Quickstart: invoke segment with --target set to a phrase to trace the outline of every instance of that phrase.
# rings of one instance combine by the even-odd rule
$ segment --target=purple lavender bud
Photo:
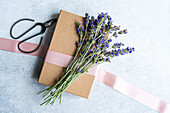
[[[86,18],[88,15],[87,11],[85,14]]]
[[[108,58],[105,60],[108,62],[110,62],[110,59]]]
[[[132,48],[132,51],[135,51],[135,48]]]
[[[112,39],[109,39],[108,42],[112,42]]]
[[[115,36],[113,37],[117,38],[117,32],[114,32],[112,36]]]
[[[82,24],[80,22],[76,22],[78,23],[76,24],[80,26]]]
[[[107,48],[109,48],[109,45],[106,45]]]
[[[98,59],[95,63],[97,64],[98,63]]]
[[[102,40],[104,37],[106,36],[102,36]]]
[[[129,33],[128,32],[127,29],[123,30],[124,35],[125,34]]]
[[[82,33],[83,29],[81,26],[81,31]]]
[[[121,54],[122,55],[124,55],[123,51]]]

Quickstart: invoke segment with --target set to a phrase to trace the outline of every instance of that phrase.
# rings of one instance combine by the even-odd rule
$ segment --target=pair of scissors
[[[42,41],[43,37],[40,38],[40,41],[38,45],[35,49],[30,51],[26,51],[21,49],[20,45],[25,42],[32,38],[33,38],[44,33],[48,27],[52,26],[53,24],[57,22],[57,18],[52,19],[47,21],[44,23],[39,22],[34,24],[33,26],[20,35],[16,37],[13,36],[12,31],[14,26],[18,23],[22,21],[30,21],[34,22],[34,21],[33,19],[25,18],[23,19],[21,19],[15,22],[11,27],[10,32],[10,36],[14,39],[18,39],[25,35],[26,34],[33,29],[38,26],[42,27],[41,28],[40,32],[33,35],[27,38],[26,38],[18,43],[18,48],[21,52],[26,53],[32,53],[36,51],[40,48]]]

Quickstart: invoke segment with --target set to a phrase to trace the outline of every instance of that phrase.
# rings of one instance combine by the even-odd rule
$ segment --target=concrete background
[[[113,18],[116,25],[120,25],[124,28],[128,28],[129,33],[124,38],[122,37],[115,41],[121,41],[128,45],[136,48],[136,52],[132,54],[116,58],[112,60],[112,63],[108,64],[103,64],[101,67],[110,72],[126,80],[140,88],[170,103],[170,52],[170,39],[169,30],[170,28],[168,19],[170,16],[168,16],[168,4],[170,7],[169,0],[94,0],[23,0],[0,0],[0,37],[12,39],[9,34],[9,30],[12,24],[19,19],[24,18],[32,18],[37,21],[44,22],[51,18],[56,17],[60,10],[61,9],[78,14],[83,16],[85,12],[88,12],[92,15],[97,15],[98,12],[108,12]],[[140,103],[137,102],[128,97],[97,81],[95,81],[89,100],[68,93],[64,93],[63,98],[62,105],[55,104],[54,106],[38,106],[42,101],[41,96],[36,94],[39,91],[45,88],[46,86],[37,83],[38,77],[43,63],[43,59],[33,56],[8,52],[0,50],[0,113],[156,113],[156,112]],[[17,26],[14,31],[15,35],[19,34],[29,27],[31,24],[26,22]],[[54,26],[48,30],[44,36],[44,43],[48,45],[51,38]],[[31,42],[38,43],[39,38],[31,39]],[[27,35],[28,36],[39,29],[38,27],[36,30]]]

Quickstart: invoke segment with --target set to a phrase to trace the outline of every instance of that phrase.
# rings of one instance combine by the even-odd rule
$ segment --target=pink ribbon
[[[170,113],[170,104],[169,104],[162,100],[150,94],[149,94],[143,90],[138,88],[135,86],[120,78],[119,78],[113,74],[110,73],[100,68],[96,69],[92,69],[90,73],[89,71],[89,74],[93,75],[95,74],[98,81],[102,82],[107,85],[124,94],[141,103],[161,113]],[[69,64],[73,57],[71,56],[56,52],[48,50],[48,52],[46,56],[45,61],[46,62],[64,67],[65,67]],[[10,51],[11,52],[22,53],[17,48],[18,41],[8,39],[0,38],[0,50]],[[46,51],[47,51],[47,47],[45,46],[41,46],[39,50],[36,52],[28,55],[32,55],[41,57],[45,57]],[[28,50],[37,46],[37,44],[29,43],[25,43],[23,47],[23,49]]]
[[[48,51],[45,58],[45,62],[47,62],[51,64],[57,65],[63,67],[67,67],[72,60],[73,58],[73,56],[68,55],[57,52],[56,52],[49,50]],[[95,75],[97,68],[98,67],[94,67],[88,70],[88,74]]]
[[[107,85],[124,94],[141,103],[161,113],[170,113],[170,104],[169,104],[162,100],[150,94],[149,94],[143,90],[138,88],[135,86],[124,80],[120,78],[119,78],[113,74],[105,71],[106,70],[100,69],[99,68],[96,74],[96,79],[101,82]]]
[[[18,45],[19,41],[15,40],[8,39],[2,38],[0,38],[0,50],[2,50],[12,52],[26,54],[22,52],[18,49]],[[48,49],[48,46],[42,45],[39,49],[39,50],[33,53],[29,53],[29,55],[38,56],[44,58]],[[29,51],[37,47],[37,44],[30,43],[26,42],[25,41],[22,45],[21,43],[21,48],[26,51]]]

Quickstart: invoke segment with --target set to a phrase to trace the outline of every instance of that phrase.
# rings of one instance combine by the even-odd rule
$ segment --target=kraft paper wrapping
[[[77,15],[61,10],[60,13],[56,27],[50,44],[49,49],[49,50],[58,52],[69,55],[74,56],[74,55],[76,51],[76,42],[78,41],[79,37],[77,33],[76,27],[76,23],[80,21],[80,22],[84,22],[83,17]],[[88,74],[84,73],[86,74],[83,74],[66,89],[66,93],[67,92],[83,97],[88,98],[94,81],[95,76]],[[42,84],[50,86],[56,83],[58,79],[60,79],[63,75],[65,71],[65,68],[45,62],[42,69],[40,77],[38,82]]]

